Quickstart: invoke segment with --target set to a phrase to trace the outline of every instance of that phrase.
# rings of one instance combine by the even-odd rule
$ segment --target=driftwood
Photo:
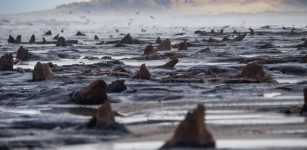
[[[270,82],[275,82],[270,75],[266,74],[264,70],[263,66],[256,63],[250,63],[246,65],[243,69],[240,75],[238,76],[245,79],[252,79],[256,81],[263,82],[272,83]]]
[[[83,88],[79,91],[72,94],[71,96],[71,100],[74,102],[79,104],[90,105],[102,104],[107,101],[107,95],[108,85],[102,80],[95,80],[88,86]]]
[[[142,64],[139,71],[137,71],[134,77],[134,78],[139,79],[145,79],[149,80],[151,77],[151,75],[148,69],[145,64]]]
[[[33,81],[38,81],[49,80],[53,80],[55,78],[53,73],[49,65],[50,64],[44,63],[42,63],[38,62],[35,66],[33,71],[32,74]]]
[[[162,51],[171,50],[171,41],[168,39],[164,39],[166,40],[163,40],[160,44],[157,49],[158,51]]]
[[[170,69],[174,69],[175,65],[180,61],[176,58],[175,58],[171,60],[165,64],[161,66],[159,66],[159,68]]]
[[[11,54],[6,54],[0,57],[0,71],[8,71],[13,70],[13,65],[14,63],[13,59],[13,55]]]
[[[26,49],[21,46],[19,49],[18,49],[16,58],[20,60],[24,61],[28,60],[30,55],[27,49]]]
[[[212,135],[207,128],[205,122],[205,107],[202,105],[198,105],[198,107],[193,112],[189,112],[186,116],[186,118],[181,122],[180,123],[176,129],[175,132],[174,136],[163,145],[161,149],[183,148],[203,148],[201,149],[208,148],[215,148],[215,141]]]

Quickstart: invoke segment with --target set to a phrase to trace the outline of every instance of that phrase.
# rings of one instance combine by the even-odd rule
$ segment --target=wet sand
[[[289,35],[290,31],[284,30],[280,27],[268,29],[255,28],[256,35],[248,35],[243,41],[214,43],[206,41],[211,37],[220,40],[225,36],[232,36],[232,28],[225,28],[225,33],[221,35],[198,35],[193,32],[197,30],[205,30],[209,32],[211,28],[187,28],[183,32],[181,28],[149,28],[143,33],[137,30],[121,28],[119,33],[114,32],[115,27],[103,30],[91,29],[84,29],[85,37],[73,36],[78,31],[74,29],[68,29],[62,34],[66,39],[78,40],[79,44],[66,47],[58,47],[51,45],[21,44],[31,52],[30,60],[16,64],[13,71],[0,71],[0,144],[13,149],[24,148],[51,149],[108,149],[112,150],[145,149],[158,149],[166,140],[171,137],[176,126],[184,117],[186,113],[200,103],[204,104],[207,108],[207,121],[208,127],[217,141],[217,149],[307,149],[307,125],[306,118],[297,114],[285,114],[284,111],[290,108],[303,105],[303,90],[306,86],[307,66],[298,62],[307,52],[307,48],[281,48],[286,45],[302,44],[307,34],[307,28],[299,28],[297,34]],[[69,94],[89,84],[96,79],[103,79],[108,83],[120,79],[125,79],[128,89],[120,93],[108,93],[109,99],[113,102],[112,106],[114,110],[121,115],[116,116],[116,121],[126,126],[132,132],[128,134],[117,132],[109,132],[84,128],[99,106],[83,106],[77,105],[70,101]],[[162,80],[177,75],[182,75],[188,77],[225,78],[239,74],[245,65],[250,62],[256,62],[264,65],[265,71],[273,77],[278,83],[227,83],[205,80],[201,83],[193,82],[184,83],[180,82],[173,82]],[[171,51],[185,55],[172,70],[164,69],[156,67],[169,61],[168,58],[157,60],[148,60],[140,59],[146,46],[151,43],[156,47],[155,40],[159,35],[162,39],[170,38],[173,47]],[[10,26],[1,25],[0,54],[13,53],[15,58],[19,44],[8,44],[6,41],[9,34],[16,35],[22,32],[24,41],[34,32],[39,40],[46,29],[41,28],[26,30],[27,26]],[[50,62],[58,66],[52,69],[55,75],[55,80],[38,82],[31,82],[32,76],[32,70],[37,61]],[[111,71],[120,65],[134,74],[144,62],[152,74],[152,80],[139,80],[131,77],[114,75]],[[135,38],[146,43],[127,45],[123,47],[117,47],[113,44],[96,45],[102,41],[120,40],[128,31]],[[193,45],[186,51],[179,51],[174,47],[186,38]],[[267,43],[271,43],[279,47],[266,49],[257,47]],[[87,73],[92,69],[100,69],[103,73],[97,76]],[[243,32],[248,32],[248,28],[240,28],[232,27]],[[60,32],[60,28],[50,27],[53,32]],[[96,33],[102,40],[93,40]],[[92,59],[83,59],[87,56]]]

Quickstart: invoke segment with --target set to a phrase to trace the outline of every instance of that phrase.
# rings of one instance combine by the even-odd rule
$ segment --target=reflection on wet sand
[[[20,148],[27,146],[38,148],[81,149],[108,149],[112,150],[133,149],[158,149],[173,134],[176,127],[184,118],[188,111],[192,110],[199,104],[204,104],[206,108],[206,123],[216,142],[217,149],[306,149],[306,118],[297,111],[302,109],[303,103],[303,90],[306,86],[307,66],[300,62],[305,55],[304,39],[306,34],[306,29],[302,28],[294,34],[279,27],[272,27],[268,29],[254,28],[250,30],[244,27],[229,27],[212,29],[171,27],[167,28],[144,28],[141,32],[135,29],[125,28],[119,28],[114,32],[115,28],[106,27],[102,30],[85,28],[76,35],[77,30],[68,29],[63,33],[56,33],[63,29],[59,27],[53,27],[47,28],[55,35],[60,34],[57,38],[57,43],[47,43],[53,41],[48,33],[40,28],[28,31],[25,26],[15,26],[5,28],[16,29],[11,32],[4,29],[0,39],[6,39],[10,34],[15,37],[21,33],[28,35],[31,43],[9,43],[5,40],[0,40],[1,55],[7,53],[13,53],[3,58],[3,67],[7,63],[9,67],[0,72],[0,119],[0,143],[13,148]],[[104,123],[104,118],[90,120],[91,128],[87,128],[91,117],[102,117],[96,111],[106,100],[111,101],[112,113],[108,111],[108,116],[114,116],[109,123],[117,122],[124,129],[128,129],[131,133],[116,131],[98,130],[100,120]],[[39,60],[44,66],[37,73],[40,78],[39,82],[32,82],[32,71]],[[19,61],[14,60],[21,45],[28,51],[20,50]],[[104,84],[89,84],[99,80],[104,80]],[[87,106],[90,100],[94,100],[97,105]],[[66,39],[79,41],[70,45]],[[149,46],[146,55],[156,55],[148,58],[143,51]],[[44,37],[45,44],[36,42]],[[82,101],[85,106],[74,103]],[[35,39],[30,37],[35,32]],[[47,73],[41,76],[40,72]],[[26,57],[22,57],[23,52]]]

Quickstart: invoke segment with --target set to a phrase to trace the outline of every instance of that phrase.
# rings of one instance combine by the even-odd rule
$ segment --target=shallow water
[[[222,149],[307,149],[306,141],[307,133],[306,118],[296,114],[288,115],[282,114],[283,110],[304,104],[302,91],[307,85],[307,65],[298,63],[301,57],[305,55],[307,49],[285,48],[259,49],[258,46],[269,42],[278,46],[298,44],[303,43],[301,39],[306,38],[306,28],[301,28],[302,34],[290,35],[284,33],[280,26],[267,30],[255,28],[256,32],[265,32],[264,34],[248,35],[246,39],[241,42],[227,42],[225,46],[207,46],[213,43],[204,42],[209,38],[221,39],[225,36],[232,36],[232,30],[248,31],[247,28],[234,26],[226,29],[224,35],[207,35],[201,36],[194,34],[195,30],[209,30],[210,28],[195,27],[182,30],[183,27],[143,27],[148,31],[142,34],[139,27],[131,27],[119,28],[119,33],[114,32],[115,27],[111,27],[73,22],[57,26],[33,22],[33,25],[21,24],[0,25],[0,55],[9,52],[15,55],[19,45],[9,44],[5,41],[9,34],[15,36],[22,33],[23,41],[27,40],[34,32],[39,40],[46,29],[50,30],[57,34],[63,27],[66,31],[60,34],[68,39],[79,40],[79,44],[69,47],[55,47],[55,45],[43,45],[29,44],[21,45],[29,49],[32,55],[29,61],[18,63],[14,68],[32,69],[37,62],[51,62],[57,65],[60,71],[54,71],[56,79],[52,81],[31,82],[31,70],[20,72],[0,72],[0,144],[15,148],[23,148],[28,146],[36,148],[67,149],[108,149],[112,150],[153,149],[159,148],[171,135],[177,124],[184,118],[185,114],[199,103],[205,104],[207,111],[206,122],[217,139],[217,148]],[[115,80],[124,79],[128,88],[125,92],[108,94],[109,98],[116,103],[112,104],[115,111],[123,116],[116,116],[116,121],[123,124],[132,131],[132,135],[112,134],[106,134],[102,131],[96,130],[89,130],[84,127],[99,106],[83,106],[77,105],[70,101],[69,94],[87,85],[95,79],[102,79],[109,83]],[[236,76],[248,62],[258,61],[264,65],[266,73],[271,74],[278,83],[244,83],[232,84],[221,82],[190,83],[172,82],[161,82],[163,78],[181,75],[186,77],[223,78]],[[144,60],[140,58],[145,47],[149,44],[156,46],[155,41],[158,35],[163,38],[170,38],[173,46],[185,39],[198,46],[190,47],[188,51],[182,52],[186,56],[182,58],[172,71],[156,67],[169,61],[168,58],[157,60]],[[137,80],[130,77],[122,77],[105,74],[98,76],[84,74],[88,69],[97,68],[105,72],[109,72],[119,65],[134,73],[143,62],[147,64],[154,80]],[[96,44],[105,41],[120,40],[128,31],[134,38],[147,42],[143,44],[136,44],[117,47],[113,44]],[[84,37],[73,36],[79,29],[88,35]],[[102,39],[97,41],[93,40],[95,33]],[[185,35],[174,35],[183,31]],[[178,52],[174,46],[171,52]],[[109,55],[111,59],[101,58]],[[123,63],[116,64],[115,59]],[[83,59],[87,56],[96,58]],[[50,35],[46,40],[51,40]]]
[[[254,149],[252,150],[259,149],[290,149],[294,147],[296,147],[296,149],[305,149],[307,146],[307,140],[305,139],[273,139],[275,140],[269,139],[257,139],[253,140],[249,139],[240,139],[222,140],[216,140],[217,148],[218,149]],[[104,144],[83,145],[67,147],[59,148],[59,150],[66,150],[70,149],[81,150],[85,149],[92,150],[104,149],[115,150],[141,150],[145,149],[150,150],[154,150],[158,149],[162,146],[164,142],[159,141],[155,141],[153,142],[142,142],[126,143]]]

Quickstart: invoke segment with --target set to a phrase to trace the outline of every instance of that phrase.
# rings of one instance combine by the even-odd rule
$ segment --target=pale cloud
[[[131,5],[138,5],[143,6],[143,5],[162,8],[166,8],[170,9],[172,8],[190,11],[191,12],[200,12],[198,11],[207,12],[214,12],[218,13],[223,12],[252,12],[275,11],[306,11],[307,6],[307,0],[91,0],[92,4],[122,5],[124,6]]]
[[[172,0],[172,6],[174,7],[192,11],[196,11],[219,12],[253,12],[274,11],[294,11],[292,10],[301,11],[306,11],[307,5],[306,7],[307,1],[307,0]]]

